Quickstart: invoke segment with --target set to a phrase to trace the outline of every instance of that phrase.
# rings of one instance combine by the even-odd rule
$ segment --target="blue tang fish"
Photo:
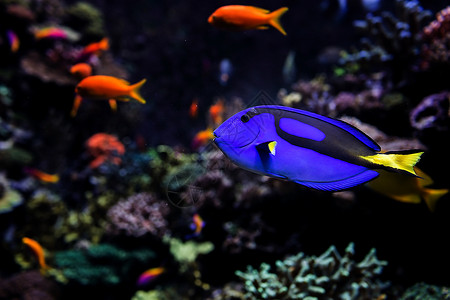
[[[381,148],[368,136],[356,128],[344,122],[305,111],[282,106],[268,105],[249,108],[238,113],[227,120],[214,131],[214,142],[229,159],[242,168],[264,175],[289,180],[313,189],[329,191],[337,191],[347,189],[364,183],[376,178],[379,174],[377,170],[384,170],[417,176],[413,167],[419,160],[423,152],[418,150],[396,151],[381,153]]]

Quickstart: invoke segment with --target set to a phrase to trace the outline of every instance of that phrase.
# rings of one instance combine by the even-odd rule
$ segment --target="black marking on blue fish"
[[[252,108],[246,113],[246,117],[242,116],[240,120],[247,121],[258,114],[268,113],[274,116],[276,132],[280,138],[295,146],[311,149],[319,153],[344,161],[372,169],[376,168],[380,168],[380,165],[374,164],[358,156],[367,156],[376,155],[380,149],[379,145],[369,137],[358,129],[347,123],[308,112],[304,111],[285,108],[278,106],[258,106]],[[317,128],[325,134],[325,139],[318,141],[293,135],[288,133],[280,128],[280,118],[290,118]],[[350,129],[356,134],[351,134]],[[356,135],[360,135],[359,139]]]

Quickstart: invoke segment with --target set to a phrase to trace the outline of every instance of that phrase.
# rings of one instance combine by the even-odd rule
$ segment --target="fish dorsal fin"
[[[278,109],[284,111],[288,111],[304,115],[310,117],[315,118],[333,125],[338,127],[346,131],[362,142],[367,146],[371,148],[375,151],[380,151],[381,147],[367,135],[355,127],[343,121],[338,120],[327,117],[314,113],[307,111],[292,108],[283,106],[275,105],[268,105],[266,106],[260,106],[258,107],[263,108]]]
[[[117,79],[124,84],[129,85],[130,85],[130,82],[126,81],[128,80],[120,79],[121,78]]]
[[[274,156],[275,156],[277,143],[276,141],[268,141],[270,142],[265,142],[257,145],[256,147],[259,153],[262,154],[270,154]]]
[[[250,8],[261,13],[263,13],[267,14],[271,11],[262,8],[251,6]]]

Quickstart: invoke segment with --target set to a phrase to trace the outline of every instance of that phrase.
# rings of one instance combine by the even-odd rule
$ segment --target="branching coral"
[[[319,257],[312,256],[308,257],[301,253],[287,258],[283,261],[276,261],[276,273],[270,272],[270,265],[263,263],[258,271],[250,266],[246,272],[238,271],[235,273],[245,281],[246,299],[307,299],[311,300],[354,299],[376,299],[386,285],[374,279],[375,276],[380,274],[387,262],[378,260],[375,253],[375,249],[371,250],[361,262],[357,263],[352,260],[354,253],[354,245],[350,243],[342,257],[333,245]]]
[[[138,237],[149,233],[161,237],[168,233],[168,224],[165,218],[171,210],[166,203],[157,198],[152,194],[146,193],[140,193],[132,196],[125,200],[120,201],[109,210],[107,214],[111,223],[108,230],[111,233],[124,233],[131,236]]]
[[[423,60],[422,67],[426,68],[430,66],[430,64],[444,64],[448,65],[450,57],[450,7],[447,7],[436,14],[436,19],[423,29],[422,35],[424,40],[424,44],[421,49]]]
[[[155,253],[151,250],[147,248],[143,249],[135,249],[131,251],[127,251],[110,244],[101,244],[91,246],[85,250],[69,250],[55,253],[55,266],[62,269],[64,276],[68,279],[83,285],[113,285],[130,280],[129,276],[134,273],[138,275],[135,271],[141,269],[142,264],[150,263],[155,257]]]
[[[3,174],[0,173],[0,214],[5,213],[12,211],[15,207],[21,204],[23,200],[22,196],[16,191],[10,188],[9,184],[6,178]]]
[[[381,63],[388,63],[392,70],[394,76],[394,80],[399,80],[400,72],[405,72],[417,58],[421,42],[421,30],[424,20],[431,15],[429,11],[423,10],[418,1],[412,0],[396,0],[396,12],[395,16],[388,12],[384,12],[381,16],[367,15],[366,20],[355,21],[354,26],[368,36],[361,41],[362,45],[362,50],[354,50],[350,53],[342,57],[342,64],[352,64],[356,63],[363,67],[378,65]]]

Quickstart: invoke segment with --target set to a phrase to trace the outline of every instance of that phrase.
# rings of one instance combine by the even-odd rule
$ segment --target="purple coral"
[[[170,210],[166,203],[156,198],[153,194],[147,193],[138,193],[128,198],[117,203],[117,204],[110,208],[107,214],[110,220],[110,224],[108,231],[115,234],[124,233],[130,236],[139,237],[149,233],[161,237],[168,233],[168,224],[166,218],[170,211]]]
[[[450,120],[449,116],[450,106],[450,92],[442,92],[442,93],[430,95],[422,100],[416,108],[411,112],[410,117],[410,121],[412,126],[416,129],[420,131],[424,130],[428,128],[433,128],[439,131],[444,131],[449,130],[450,126]]]
[[[46,300],[59,299],[60,291],[57,284],[41,275],[39,271],[36,270],[32,271],[28,271],[19,273],[7,279],[0,279],[0,299],[20,299]]]

